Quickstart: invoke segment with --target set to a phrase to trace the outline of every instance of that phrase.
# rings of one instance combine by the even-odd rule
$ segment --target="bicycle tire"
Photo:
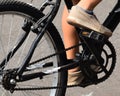
[[[11,1],[5,0],[1,1],[0,2],[0,21],[3,23],[0,23],[1,32],[2,32],[0,36],[0,44],[2,44],[1,48],[0,49],[0,53],[2,50],[4,51],[1,56],[0,62],[2,62],[5,55],[9,53],[9,51],[5,51],[7,49],[3,49],[8,45],[7,50],[9,49],[11,52],[11,49],[14,49],[16,42],[13,42],[17,40],[17,43],[21,38],[16,38],[17,36],[19,37],[18,34],[16,35],[17,32],[22,35],[26,33],[22,29],[22,32],[21,31],[21,25],[23,25],[23,22],[26,18],[32,21],[33,22],[35,22],[31,20],[37,20],[43,16],[45,14],[43,14],[37,9],[25,3],[19,1],[9,0]],[[43,38],[43,41],[39,42],[39,43],[35,51],[31,60],[31,62],[35,60],[33,59],[40,59],[39,56],[39,54],[41,55],[41,59],[44,55],[46,56],[50,54],[53,54],[54,52],[58,52],[65,49],[61,38],[57,30],[53,24],[51,22],[47,28],[46,32]],[[6,62],[5,65],[1,64],[0,67],[0,68],[4,70],[12,68],[17,68],[15,67],[21,66],[16,64],[21,64],[22,61],[23,60],[19,59],[19,54],[22,59],[26,56],[27,53],[26,53],[30,46],[29,43],[31,43],[33,41],[30,39],[35,38],[36,34],[32,32],[28,32],[30,33],[25,37],[22,39],[26,39],[22,41],[25,43],[20,44],[20,48],[17,49],[14,54],[10,54],[10,60],[7,60],[10,62]],[[46,92],[42,92],[38,90],[37,91],[33,90],[33,91],[31,90],[27,92],[28,91],[15,91],[12,93],[6,90],[0,85],[0,94],[2,94],[2,96],[42,96],[42,94],[43,94],[47,96],[65,96],[65,94],[66,88],[51,89],[51,93],[44,91]],[[67,82],[67,71],[61,71],[63,72],[56,73],[54,76],[55,79],[51,80],[54,86],[65,86]],[[41,62],[50,62],[52,61],[54,66],[52,67],[56,67],[60,66],[66,62],[66,55],[64,51],[63,53],[59,54],[56,56],[49,58],[45,61],[45,60]],[[33,83],[33,87],[38,86],[40,85],[36,81],[32,80],[34,81],[30,80],[32,81],[27,83],[29,83],[29,85],[23,85],[25,87],[30,85],[30,87],[32,86],[31,83],[32,82],[37,84],[37,85],[34,85]],[[47,78],[45,82],[39,79],[34,79],[40,81],[45,84],[41,85],[40,86],[46,85],[47,87],[47,82],[46,84]],[[13,43],[13,45],[9,45],[8,43]],[[8,36],[8,32],[9,32],[10,31],[9,38]],[[53,52],[53,53],[48,53],[48,51]],[[40,51],[40,47],[43,49],[41,50]],[[43,44],[45,48],[42,48],[43,46]],[[21,82],[24,84],[26,84],[26,81],[25,83]],[[25,53],[23,52],[20,51],[25,51]],[[44,52],[43,53],[38,53],[40,52]],[[11,40],[10,42],[10,38],[12,38]],[[20,86],[19,84],[18,89],[21,85]],[[8,31],[7,29],[8,29],[10,30]],[[23,55],[20,54],[24,53],[23,54]],[[5,62],[6,60],[6,59],[4,60]],[[10,27],[10,29],[8,28],[9,27]],[[13,32],[14,34],[11,33]],[[42,67],[41,69],[43,70]],[[20,26],[19,24],[20,22]],[[18,29],[20,28],[20,30]],[[44,45],[43,43],[44,41]],[[48,43],[48,47],[47,45]],[[18,31],[19,30],[19,33]],[[2,42],[3,41],[5,42]],[[30,42],[27,42],[28,41]],[[38,55],[35,55],[36,54]],[[54,80],[56,81],[53,81]]]

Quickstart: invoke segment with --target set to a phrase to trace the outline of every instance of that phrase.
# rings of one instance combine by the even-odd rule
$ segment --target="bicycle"
[[[0,93],[4,96],[10,96],[10,95],[14,96],[18,95],[27,96],[40,96],[41,92],[37,92],[34,90],[50,90],[50,93],[42,93],[48,96],[65,96],[65,92],[67,87],[74,87],[78,86],[85,87],[90,86],[88,85],[98,84],[106,80],[112,73],[114,69],[116,61],[116,53],[114,47],[110,42],[104,35],[100,34],[88,29],[80,28],[75,27],[80,37],[81,42],[77,45],[73,46],[69,48],[65,49],[61,38],[57,30],[52,22],[58,11],[60,4],[61,0],[47,0],[43,2],[39,10],[32,6],[28,4],[18,1],[14,1],[4,0],[0,2],[0,22],[1,20],[0,26],[1,30],[0,39],[1,46],[0,51],[1,52],[0,59],[1,62],[0,67],[0,76],[1,86]],[[75,67],[80,66],[82,71],[85,76],[85,81],[80,85],[75,85],[67,86],[67,70]],[[120,0],[118,1],[115,6],[107,18],[104,23],[105,26],[112,30],[112,33],[119,23],[120,19]],[[76,58],[73,60],[67,60],[66,55],[66,51],[78,46],[82,46],[82,51],[76,54]],[[69,10],[73,4],[69,0],[64,0]],[[91,67],[92,65],[96,65],[100,67],[96,73]],[[33,91],[27,93],[23,91],[29,90]],[[8,35],[7,32],[11,32]],[[50,81],[47,84],[46,81]],[[17,34],[18,30],[20,32]],[[5,89],[7,91],[4,93]],[[49,9],[49,11],[45,9]],[[21,57],[19,60],[19,56]],[[11,45],[9,44],[14,43]]]

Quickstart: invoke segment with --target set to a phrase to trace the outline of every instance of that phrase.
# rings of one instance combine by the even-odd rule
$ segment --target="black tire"
[[[35,8],[29,5],[22,2],[9,0],[4,0],[0,1],[0,31],[1,29],[0,38],[0,55],[0,62],[3,62],[4,59],[5,63],[1,63],[0,67],[4,70],[9,69],[18,68],[24,59],[29,49],[32,42],[36,36],[38,34],[31,32],[25,36],[22,44],[21,43],[18,49],[14,53],[13,50],[16,46],[17,42],[21,39],[20,34],[22,34],[22,36],[26,33],[23,29],[22,31],[22,26],[24,22],[25,19],[28,19],[33,22],[35,22],[31,20],[37,20],[43,16],[43,14],[41,13]],[[34,53],[30,62],[37,61],[37,60],[45,57],[48,55],[55,54],[53,53],[58,52],[65,49],[61,38],[57,30],[53,24],[51,23],[48,27],[45,34],[42,39],[39,43]],[[24,87],[34,87],[61,86],[65,86],[67,82],[67,72],[65,71],[61,71],[63,72],[55,73],[52,78],[51,75],[40,80],[41,79],[34,79],[27,82],[23,82],[17,83],[17,88]],[[6,90],[0,84],[0,94],[3,96],[13,96],[58,96],[65,96],[65,94],[66,88],[62,88],[45,90],[37,90],[23,91],[25,90],[19,91],[15,91],[12,93]],[[42,61],[36,62],[38,63],[53,62],[53,65],[55,66],[51,66],[51,68],[60,66],[66,63],[66,55],[64,51],[62,54],[57,54],[57,55],[46,59]],[[6,56],[11,50],[10,59],[11,60],[5,60]],[[52,85],[50,84],[49,86],[49,78],[50,78]],[[45,71],[44,70],[42,67],[41,69],[37,69]],[[45,70],[46,70],[50,68],[45,68]],[[49,93],[49,90],[51,90],[51,93]],[[39,84],[40,81],[42,85]],[[18,57],[22,57],[21,59]],[[9,44],[13,43],[12,44],[12,45]],[[27,72],[24,73],[27,74]],[[11,42],[10,40],[11,38]]]

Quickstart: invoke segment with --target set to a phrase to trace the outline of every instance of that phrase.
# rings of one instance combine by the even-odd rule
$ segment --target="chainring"
[[[114,47],[111,42],[107,41],[106,41],[104,46],[103,47],[101,57],[104,59],[103,68],[100,66],[101,67],[97,73],[98,77],[97,83],[98,81],[98,83],[103,81],[107,79],[112,73],[115,67],[116,63],[116,52],[114,48]]]
[[[97,70],[94,69],[96,68],[91,68],[89,69],[91,70],[92,69],[93,73],[97,76],[97,78],[91,77],[91,75],[88,76],[88,74],[87,74],[88,78],[93,78],[90,80],[87,81],[90,81],[85,83],[88,83],[92,81],[91,80],[93,79],[95,80],[91,82],[93,83],[93,84],[97,84],[102,82],[106,80],[107,78],[108,80],[108,78],[112,73],[115,67],[116,61],[116,53],[114,47],[110,41],[106,40],[104,44],[102,51],[101,49],[102,53],[101,51],[101,56],[99,57],[101,57],[103,62],[102,63],[101,65],[99,61],[98,63],[98,60],[95,60],[96,63],[92,63],[92,65],[89,61],[91,60],[88,60],[88,66],[98,66]],[[82,73],[86,73],[83,75],[87,75],[85,74],[87,73],[91,72],[86,70],[87,71]]]

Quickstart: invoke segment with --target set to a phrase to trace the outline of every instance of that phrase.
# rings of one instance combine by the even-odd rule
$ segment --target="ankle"
[[[68,74],[70,74],[75,73],[80,71],[80,67],[78,67],[68,70]]]
[[[79,1],[78,5],[82,7],[83,9],[88,10],[92,10],[103,0],[83,0]]]
[[[75,75],[81,73],[81,70],[77,71],[71,72],[68,72],[69,75]]]
[[[91,10],[89,10],[85,9],[78,5],[75,6],[77,7],[81,10],[91,15],[94,15],[94,12]]]

